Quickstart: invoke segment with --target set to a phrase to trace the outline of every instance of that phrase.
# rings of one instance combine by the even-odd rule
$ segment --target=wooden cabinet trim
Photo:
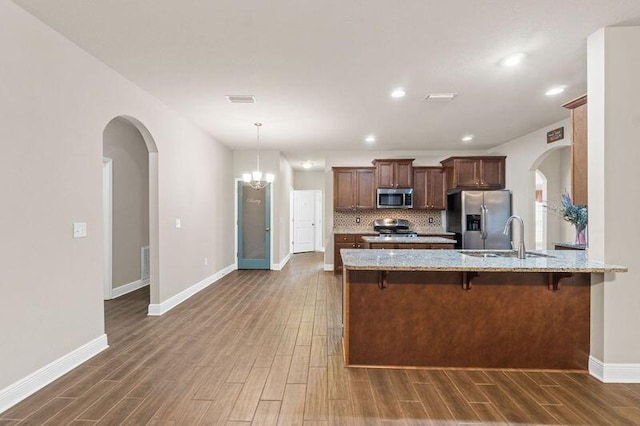
[[[587,94],[585,94],[566,103],[561,106],[568,109],[574,109],[587,103]]]

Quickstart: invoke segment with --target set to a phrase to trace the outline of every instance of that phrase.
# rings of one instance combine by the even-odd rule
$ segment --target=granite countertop
[[[554,257],[542,257],[522,259],[507,257],[485,258],[465,255],[456,250],[392,250],[370,249],[342,249],[341,252],[344,268],[353,270],[416,271],[476,271],[499,272],[571,272],[586,273],[627,272],[627,267],[602,263],[588,260],[583,251],[564,250],[548,250],[535,252],[549,255]]]
[[[333,227],[333,234],[366,234],[377,235],[377,232],[374,231],[372,227],[369,226],[365,227]]]
[[[440,237],[393,237],[371,236],[365,236],[361,238],[366,242],[373,243],[417,243],[440,244],[454,244],[457,242],[452,239]]]
[[[375,235],[379,234],[370,226],[364,227],[346,227],[343,226],[339,227],[333,227],[333,234],[368,234]],[[441,229],[435,228],[412,228],[411,231],[415,232],[421,235],[449,235],[453,236],[456,234],[452,232],[447,232]]]
[[[426,228],[415,227],[415,228],[410,229],[413,231],[421,235],[444,235],[455,236],[455,233],[452,232],[448,232],[442,229]]]

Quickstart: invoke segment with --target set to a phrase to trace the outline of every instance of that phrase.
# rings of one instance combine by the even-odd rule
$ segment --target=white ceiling
[[[323,150],[423,150],[484,149],[502,143],[568,116],[561,104],[586,92],[586,37],[605,25],[640,25],[640,0],[328,0],[316,1],[290,0],[14,0],[20,6],[183,115],[233,149],[252,149],[255,145],[255,121],[262,121],[261,148],[282,150],[296,167],[303,158],[321,163]],[[449,103],[427,104],[421,100],[429,92],[458,92],[458,96]],[[509,70],[498,65],[501,58],[517,51],[527,55],[521,66]],[[224,96],[231,94],[255,94],[257,104],[230,104]],[[554,98],[543,95],[553,85],[567,85],[566,92]],[[406,98],[390,99],[389,92],[398,85],[406,88]],[[366,147],[363,138],[372,132],[378,138],[374,147]],[[468,132],[477,136],[472,144],[463,144],[459,139]]]

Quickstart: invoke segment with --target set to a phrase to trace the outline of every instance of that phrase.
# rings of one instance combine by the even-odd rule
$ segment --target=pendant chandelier
[[[253,124],[256,126],[257,133],[256,156],[256,169],[251,173],[243,173],[243,181],[248,184],[253,188],[259,190],[264,188],[270,183],[274,182],[274,175],[271,173],[265,173],[265,179],[263,180],[263,175],[260,169],[260,148],[259,144],[260,136],[260,128],[263,124],[258,122]]]

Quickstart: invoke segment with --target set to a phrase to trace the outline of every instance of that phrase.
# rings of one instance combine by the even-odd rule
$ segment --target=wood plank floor
[[[106,304],[106,323],[110,348],[1,415],[0,425],[26,424],[75,425],[104,424],[154,425],[239,424],[276,425],[393,424],[411,425],[436,424],[640,424],[640,385],[603,384],[587,374],[513,371],[349,369],[343,367],[341,335],[341,279],[323,271],[321,254],[296,254],[283,271],[240,271],[232,273],[163,316],[147,318],[148,290],[143,289]]]

